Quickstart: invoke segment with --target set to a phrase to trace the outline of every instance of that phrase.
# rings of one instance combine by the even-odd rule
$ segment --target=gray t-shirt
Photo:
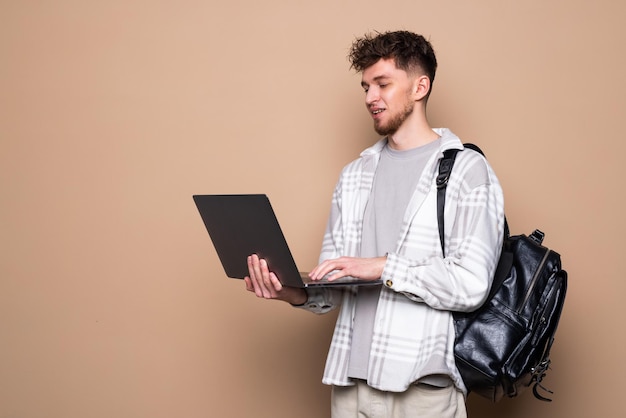
[[[404,214],[420,177],[428,160],[440,147],[440,139],[419,147],[404,151],[394,150],[387,145],[383,150],[375,175],[373,186],[365,211],[362,235],[361,257],[378,257],[397,250],[397,241],[401,231]],[[380,292],[380,286],[365,286],[358,289],[356,308],[348,374],[351,378],[366,379],[372,338],[374,321]]]

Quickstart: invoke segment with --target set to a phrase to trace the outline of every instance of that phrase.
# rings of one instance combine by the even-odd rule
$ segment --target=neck
[[[389,145],[393,149],[402,151],[419,147],[425,145],[438,139],[439,135],[432,130],[425,117],[423,117],[416,120],[407,119],[403,125],[394,133],[387,137]]]

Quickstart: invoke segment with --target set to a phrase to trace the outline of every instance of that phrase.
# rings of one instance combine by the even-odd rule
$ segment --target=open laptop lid
[[[270,271],[274,272],[284,286],[294,287],[369,285],[379,285],[381,281],[367,281],[351,277],[345,277],[331,281],[324,279],[317,281],[312,281],[307,274],[299,271],[281,229],[267,196],[263,194],[241,194],[239,195],[193,195],[194,200],[206,227],[227,276],[233,278],[242,278],[248,275],[247,257],[252,254],[256,254],[267,261]]]
[[[193,198],[202,218],[227,276],[233,278],[241,278],[248,276],[247,257],[252,254],[257,254],[266,260],[271,271],[275,273],[283,285],[295,287],[304,287],[300,273],[293,258],[274,212],[267,196],[263,194],[244,194],[240,195],[194,195]]]

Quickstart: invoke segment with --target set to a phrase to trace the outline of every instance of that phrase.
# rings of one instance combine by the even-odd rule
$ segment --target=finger
[[[311,271],[309,275],[312,280],[318,280],[325,276],[328,272],[332,271],[333,268],[331,260],[325,260],[317,266],[312,270]]]
[[[260,280],[262,287],[264,297],[269,298],[275,297],[274,290],[274,284],[272,283],[271,276],[267,263],[266,259],[260,259],[259,263],[261,275]]]
[[[249,267],[257,296],[265,298],[272,298],[274,297],[271,280],[269,279],[270,274],[266,260],[258,257],[258,255],[254,254],[250,256],[250,263]]]
[[[246,286],[246,290],[249,291],[254,292],[254,287],[251,280],[249,276],[248,276],[244,278],[244,281]]]
[[[338,276],[335,275],[339,274],[346,267],[344,263],[343,258],[338,258],[340,259],[327,260],[320,264],[315,272],[314,280],[319,280],[323,279],[327,277],[330,279],[331,277],[335,279],[345,276],[345,274]]]
[[[280,292],[283,288],[282,284],[276,275],[272,272],[271,274],[270,272],[270,280],[274,289],[276,293]]]
[[[344,277],[349,276],[345,269],[336,269],[328,274],[326,279],[330,282]]]
[[[253,254],[248,257],[248,268],[250,275],[250,277],[254,280],[259,280],[261,273],[260,274],[259,260],[258,256],[255,254]]]
[[[248,267],[250,275],[251,283],[254,289],[254,291],[257,297],[263,297],[267,293],[264,288],[262,279],[262,275],[261,270],[259,264],[259,260],[258,255],[254,254],[248,257]]]

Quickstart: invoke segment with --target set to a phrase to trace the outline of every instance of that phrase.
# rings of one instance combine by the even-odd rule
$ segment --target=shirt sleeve
[[[495,176],[485,162],[486,181],[476,184],[475,177],[469,176],[472,181],[461,184],[452,216],[446,212],[446,223],[453,220],[449,235],[446,233],[446,258],[442,257],[440,249],[424,259],[414,259],[398,253],[389,253],[382,277],[384,286],[390,289],[404,294],[413,301],[425,303],[435,309],[455,311],[472,311],[479,307],[487,297],[502,248],[504,215],[502,190]],[[447,206],[450,199],[446,199]]]

